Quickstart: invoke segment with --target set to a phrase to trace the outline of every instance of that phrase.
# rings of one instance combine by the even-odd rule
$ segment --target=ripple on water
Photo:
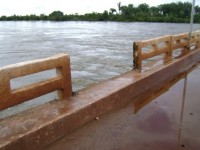
[[[34,59],[47,57],[61,53],[66,53],[70,54],[72,72],[73,90],[79,90],[85,87],[98,82],[120,74],[129,70],[132,68],[132,45],[134,41],[148,39],[169,34],[175,34],[188,32],[188,24],[152,23],[131,23],[109,22],[39,22],[24,21],[22,22],[0,22],[0,66],[2,66],[10,64]],[[16,108],[8,111],[7,115],[10,114],[15,113],[26,108],[32,107],[44,102],[45,98],[41,98],[40,103],[33,101],[26,103],[26,105],[20,105],[15,112]],[[194,30],[200,30],[199,24],[194,24]],[[51,99],[53,97],[47,97],[47,99]],[[2,113],[0,113],[1,118]]]
[[[94,76],[97,74],[85,71],[72,71],[72,77],[74,78],[85,77],[89,77]]]

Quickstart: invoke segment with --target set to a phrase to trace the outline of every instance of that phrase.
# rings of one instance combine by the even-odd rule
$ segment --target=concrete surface
[[[188,74],[186,93],[185,105],[182,125],[180,121],[181,108],[183,100],[183,95],[184,79],[180,80],[177,84],[170,88],[168,92],[160,96],[144,107],[136,114],[132,114],[134,108],[133,104],[119,110],[115,110],[96,119],[85,125],[74,132],[58,140],[45,148],[45,150],[175,150],[179,149],[184,150],[200,150],[200,97],[200,66],[189,75]],[[178,137],[180,132],[180,140]]]

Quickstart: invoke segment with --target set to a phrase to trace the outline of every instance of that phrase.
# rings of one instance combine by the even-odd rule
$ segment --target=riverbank
[[[30,21],[39,20],[60,21],[109,21],[130,22],[159,22],[180,23],[189,23],[190,21],[190,17],[192,4],[188,2],[184,2],[178,1],[180,2],[172,3],[167,3],[156,6],[149,7],[151,6],[147,5],[149,4],[143,3],[136,6],[132,5],[134,4],[122,5],[120,1],[117,5],[118,5],[118,10],[114,8],[110,8],[110,10],[105,10],[103,13],[95,12],[79,15],[78,13],[74,14],[65,14],[61,11],[54,11],[48,15],[42,14],[38,16],[34,14],[22,16],[20,15],[6,16],[2,16],[0,17],[0,21]],[[200,23],[200,8],[197,4],[195,7],[194,22],[196,23]]]

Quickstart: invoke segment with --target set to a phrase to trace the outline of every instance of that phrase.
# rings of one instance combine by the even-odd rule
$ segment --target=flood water
[[[158,23],[130,23],[108,22],[45,22],[41,21],[31,22],[33,21],[25,22],[11,22],[0,22],[0,67],[11,64],[34,59],[47,57],[61,53],[69,53],[71,60],[72,77],[73,87],[73,91],[79,90],[94,83],[113,77],[132,69],[132,44],[134,41],[148,39],[160,36],[172,34],[177,34],[189,31],[189,24]],[[30,101],[18,106],[13,109],[9,109],[0,113],[0,118],[7,114],[28,108],[45,102],[51,99],[55,99],[55,93],[45,98],[34,101]],[[35,82],[53,75],[54,71],[50,73],[45,73],[22,79],[11,81],[11,84],[14,88],[20,86],[27,82]],[[194,30],[200,30],[200,24],[194,24]]]

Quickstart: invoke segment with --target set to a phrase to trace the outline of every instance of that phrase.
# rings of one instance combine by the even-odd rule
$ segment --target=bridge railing
[[[165,58],[166,60],[171,59],[171,53],[170,49],[171,45],[171,36],[169,35],[170,36],[165,36],[148,40],[136,42],[134,44],[134,53],[133,51],[134,59],[134,65],[135,69],[142,70],[142,61],[146,60],[150,58],[154,57],[158,55],[165,54]]]
[[[133,61],[134,69],[139,70],[141,73],[143,65],[143,63],[142,62],[151,58],[165,54],[164,55],[164,61],[162,62],[166,62],[170,61],[175,58],[180,57],[190,52],[191,49],[196,49],[200,47],[200,31],[196,31],[191,34],[191,38],[189,37],[189,33],[185,33],[177,35],[169,35],[152,39],[142,41],[134,42],[133,47]]]
[[[180,34],[172,36],[172,44],[171,42],[172,46],[171,48],[172,54],[172,58],[174,58],[185,55],[186,54],[189,52],[189,47],[188,49],[189,43],[189,37],[188,33],[182,33],[184,34]]]
[[[0,68],[0,110],[2,110],[21,103],[40,96],[54,91],[58,91],[58,98],[61,99],[66,99],[72,95],[71,74],[70,64],[70,60],[69,55],[65,54],[62,54],[44,59],[40,59],[32,61],[29,61],[12,65],[6,66],[2,68]],[[56,77],[28,85],[12,90],[11,87],[10,80],[16,78],[21,77],[48,70],[52,70],[50,69],[56,69],[57,75]]]
[[[194,48],[200,48],[200,30],[197,31],[192,33],[190,43],[191,46],[194,46]]]

